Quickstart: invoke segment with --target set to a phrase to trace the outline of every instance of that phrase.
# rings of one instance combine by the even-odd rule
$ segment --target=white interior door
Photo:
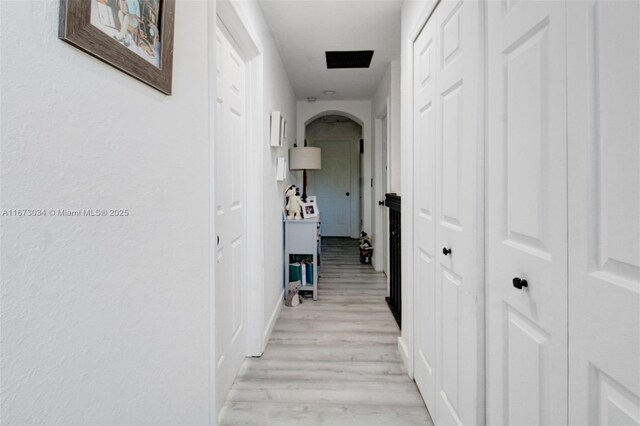
[[[215,179],[216,230],[219,239],[217,248],[215,302],[216,340],[216,386],[217,406],[219,410],[225,399],[245,356],[245,287],[246,283],[245,240],[245,199],[244,164],[246,140],[245,105],[246,97],[245,64],[219,21],[216,33],[216,65],[217,69],[216,90]]]
[[[388,166],[388,123],[387,116],[381,119],[382,153],[382,172],[383,174],[381,178],[382,182],[382,197],[380,201],[384,201],[388,188],[389,173]],[[382,208],[382,232],[383,266],[383,271],[388,277],[389,265],[389,217],[388,208],[383,205]]]
[[[483,385],[483,306],[478,304],[482,293],[481,284],[482,258],[479,219],[482,207],[482,161],[481,101],[481,15],[477,1],[441,1],[414,45],[415,70],[414,149],[415,256],[414,287],[415,378],[436,424],[479,424],[484,422]]]
[[[329,237],[351,237],[352,211],[352,187],[352,159],[353,141],[347,140],[316,140],[315,145],[321,148],[322,164],[322,169],[309,172],[311,185],[309,195],[316,195],[319,209],[321,214],[321,235]]]
[[[569,423],[577,425],[640,425],[640,116],[640,3],[636,1],[592,1],[569,2],[567,8],[569,58],[568,62],[569,156]]]
[[[435,259],[435,188],[436,103],[436,76],[438,48],[435,38],[437,26],[436,19],[433,15],[414,43],[414,140],[413,144],[414,198],[414,293],[413,297],[414,309],[414,379],[432,416],[435,417],[436,397],[436,324]]]
[[[567,232],[566,55],[566,1],[489,1],[488,6],[488,142],[487,232],[487,365],[487,424],[523,425],[562,424],[567,423]],[[527,280],[528,287],[517,288],[518,280]]]
[[[435,266],[436,312],[441,319],[436,330],[436,346],[438,350],[438,370],[436,386],[438,404],[436,414],[439,424],[464,424],[475,425],[484,422],[482,398],[483,357],[481,353],[484,337],[481,329],[483,308],[479,308],[478,299],[482,261],[478,233],[478,220],[482,191],[482,156],[478,156],[483,139],[480,125],[481,29],[481,17],[478,1],[441,1],[436,14],[438,24],[436,37],[439,48],[437,59],[436,96],[435,196],[436,200],[435,222],[436,228]],[[445,256],[444,249],[452,252]]]

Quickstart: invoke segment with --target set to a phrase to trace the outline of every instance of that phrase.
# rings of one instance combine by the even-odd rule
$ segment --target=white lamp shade
[[[290,160],[289,158],[290,170],[321,170],[321,149],[317,147],[296,147],[289,149]]]

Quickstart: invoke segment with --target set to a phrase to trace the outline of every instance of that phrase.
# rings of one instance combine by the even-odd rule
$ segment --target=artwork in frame
[[[273,147],[280,147],[283,145],[282,130],[282,123],[284,120],[280,111],[272,111],[270,117],[270,145]]]
[[[173,66],[173,45],[175,0],[60,0],[60,17],[59,38],[132,76],[167,95],[171,95]]]
[[[285,117],[281,117],[281,128],[280,141],[280,145],[278,146],[284,146],[285,144],[286,139],[287,123],[286,119],[283,118]]]
[[[281,182],[285,180],[286,179],[287,167],[287,159],[284,157],[278,157],[277,159],[276,170],[276,180]]]

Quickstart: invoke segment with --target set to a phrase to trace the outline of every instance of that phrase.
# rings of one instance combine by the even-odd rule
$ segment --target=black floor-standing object
[[[389,295],[386,300],[393,315],[400,328],[401,326],[401,197],[395,194],[389,193],[385,195],[385,204],[389,209],[389,262],[390,288]]]

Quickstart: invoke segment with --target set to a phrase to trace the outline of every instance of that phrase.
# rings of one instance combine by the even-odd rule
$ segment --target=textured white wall
[[[398,194],[402,194],[401,175],[401,160],[402,156],[401,149],[401,79],[401,72],[400,61],[396,60],[391,62],[391,77],[390,88],[391,92],[390,132],[389,148],[390,166],[390,173],[389,192],[394,192]]]
[[[260,318],[261,324],[251,324],[259,328],[259,348],[251,355],[259,355],[263,352],[283,301],[283,244],[282,211],[284,204],[284,191],[292,180],[291,176],[284,182],[276,182],[276,165],[278,157],[288,158],[288,147],[293,145],[296,134],[296,100],[278,50],[257,1],[253,0],[244,0],[237,3],[246,25],[261,46],[264,84],[262,89],[263,139],[262,147],[263,151],[258,154],[262,160],[262,225],[264,264],[256,265],[254,259],[249,259],[251,277],[248,284],[250,293],[257,286],[263,286],[263,297]],[[287,122],[287,143],[281,148],[270,148],[270,111],[280,111]]]
[[[384,200],[384,181],[386,177],[384,169],[384,163],[387,159],[383,157],[382,117],[386,115],[387,125],[390,130],[394,118],[387,104],[391,97],[391,64],[389,64],[383,78],[377,88],[372,100],[372,121],[374,125],[373,141],[374,151],[373,165],[374,185],[373,189],[374,193],[372,209],[373,215],[373,228],[371,234],[375,237],[374,244],[375,249],[372,261],[373,267],[379,271],[383,270],[383,243],[384,239],[383,232],[384,207],[379,206],[378,201]],[[391,141],[388,141],[387,149],[390,154]]]
[[[400,179],[401,162],[400,123],[400,70],[399,61],[392,61],[389,66],[372,99],[372,120],[374,124],[374,174],[375,184],[374,188],[373,219],[374,223],[373,234],[378,236],[379,243],[373,242],[377,248],[374,252],[373,265],[376,270],[383,270],[382,262],[383,254],[382,250],[384,210],[378,205],[378,201],[384,200],[383,181],[386,177],[384,171],[384,163],[386,159],[382,157],[382,140],[381,136],[382,126],[381,118],[386,114],[388,131],[387,149],[389,172],[387,192],[393,192],[400,193],[401,184]]]
[[[24,208],[129,208],[128,218],[53,217],[33,218],[0,217],[1,303],[1,384],[2,424],[206,424],[209,420],[209,340],[208,257],[209,161],[207,77],[207,2],[182,0],[177,2],[173,96],[168,97],[58,39],[58,1],[2,1],[0,13],[1,65],[1,209]]]

